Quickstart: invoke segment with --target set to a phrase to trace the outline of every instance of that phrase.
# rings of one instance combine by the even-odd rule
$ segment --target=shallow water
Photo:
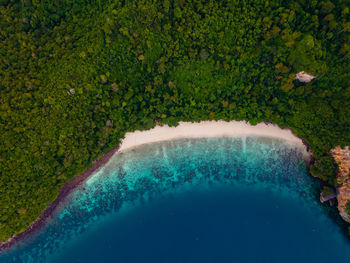
[[[70,196],[45,227],[36,235],[15,247],[5,255],[0,256],[0,262],[271,262],[350,262],[350,245],[338,227],[317,201],[318,184],[308,176],[302,150],[279,140],[256,137],[243,138],[224,138],[184,139],[147,145],[115,156],[107,165]]]

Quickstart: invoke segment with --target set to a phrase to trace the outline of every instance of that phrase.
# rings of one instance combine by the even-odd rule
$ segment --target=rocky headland
[[[350,177],[349,173],[350,167],[350,150],[348,145],[343,149],[338,146],[331,150],[332,155],[339,167],[337,174],[337,183],[339,186],[337,189],[338,195],[337,193],[338,209],[340,214],[342,218],[346,221],[350,223],[350,215],[347,213],[346,208],[347,203],[350,201]]]

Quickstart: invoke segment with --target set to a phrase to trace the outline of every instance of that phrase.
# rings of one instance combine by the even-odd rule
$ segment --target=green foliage
[[[345,208],[348,215],[350,216],[350,201],[349,201],[346,203],[346,207]]]
[[[336,184],[335,183],[335,180],[334,175],[337,170],[337,166],[336,166],[332,157],[325,156],[318,159],[314,164],[310,166],[310,172],[313,176],[318,177],[323,180],[326,181],[332,185]]]
[[[127,131],[151,128],[158,122],[176,126],[178,121],[196,121],[212,119],[234,120],[246,120],[254,124],[265,120],[292,129],[295,134],[306,141],[317,160],[311,168],[311,173],[333,184],[335,166],[328,154],[333,146],[350,144],[350,18],[348,1],[276,1],[252,0],[164,1],[156,0],[122,1],[118,0],[30,1],[0,0],[0,218],[0,241],[27,228],[58,195],[59,189],[75,175],[81,172],[106,151],[117,145]],[[300,83],[294,80],[295,73],[301,70],[318,75],[311,83]]]
[[[288,59],[290,64],[292,65],[296,72],[305,71],[312,74],[319,76],[324,74],[327,69],[323,55],[322,49],[321,42],[315,39],[311,35],[307,34],[302,37],[295,45],[290,54]]]

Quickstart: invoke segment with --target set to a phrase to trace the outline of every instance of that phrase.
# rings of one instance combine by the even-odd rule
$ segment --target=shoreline
[[[307,146],[303,142],[303,140],[295,136],[290,129],[280,129],[277,125],[268,123],[260,123],[254,126],[244,121],[232,121],[228,122],[220,120],[221,121],[202,121],[198,123],[184,122],[179,122],[179,125],[175,127],[169,127],[168,125],[158,126],[149,130],[142,131],[128,132],[126,134],[120,145],[119,152],[124,152],[146,144],[151,143],[186,138],[199,138],[222,137],[247,137],[251,136],[275,138],[283,140],[291,144],[303,147]]]
[[[129,132],[125,133],[125,137],[121,142],[118,153],[122,153],[126,151],[132,150],[143,145],[158,142],[174,140],[184,138],[201,138],[224,137],[264,137],[282,140],[292,145],[294,145],[302,149],[304,157],[309,163],[313,159],[312,154],[306,142],[302,139],[293,134],[292,130],[288,128],[281,129],[278,125],[270,123],[262,122],[254,126],[245,121],[232,121],[228,122],[221,120],[217,121],[204,121],[192,123],[193,122],[179,122],[179,125],[175,127],[169,127],[168,125],[158,126],[149,130]]]
[[[37,220],[32,223],[25,231],[10,238],[8,241],[0,243],[0,254],[10,249],[18,242],[24,240],[42,228],[50,218],[52,215],[67,197],[69,195],[78,187],[83,183],[92,175],[100,170],[111,158],[118,150],[120,146],[116,146],[111,150],[105,153],[104,155],[93,162],[92,166],[88,167],[84,172],[75,176],[60,189],[58,197],[54,201],[54,202],[48,205],[44,211]]]
[[[314,160],[308,146],[304,140],[294,135],[290,128],[281,129],[278,125],[270,123],[262,122],[254,126],[245,121],[232,121],[228,122],[220,120],[218,121],[184,122],[179,122],[179,125],[175,127],[170,127],[167,125],[157,126],[149,130],[127,132],[119,145],[107,152],[101,157],[93,162],[91,167],[89,167],[82,173],[75,176],[60,189],[58,197],[50,204],[46,208],[39,218],[30,225],[25,231],[10,238],[8,241],[0,243],[0,254],[14,246],[18,242],[27,238],[42,228],[50,218],[54,212],[73,191],[108,163],[111,158],[116,154],[131,150],[143,145],[151,143],[174,140],[184,138],[199,138],[222,137],[247,137],[252,136],[273,138],[283,140],[292,145],[296,145],[304,150],[304,158],[309,163]]]

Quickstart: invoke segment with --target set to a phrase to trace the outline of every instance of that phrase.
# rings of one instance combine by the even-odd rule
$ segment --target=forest
[[[180,121],[221,120],[245,120],[254,125],[260,122],[271,122],[290,129],[307,143],[315,159],[310,168],[311,174],[320,178],[329,186],[336,186],[335,173],[338,167],[328,153],[336,145],[350,145],[350,0],[96,0],[0,0],[0,241],[6,241],[10,236],[22,232],[43,213],[47,205],[55,201],[61,187],[92,164],[94,160],[118,145],[126,132],[150,128],[160,123],[174,126]],[[303,70],[317,77],[310,82],[304,83],[295,80],[295,74]]]

